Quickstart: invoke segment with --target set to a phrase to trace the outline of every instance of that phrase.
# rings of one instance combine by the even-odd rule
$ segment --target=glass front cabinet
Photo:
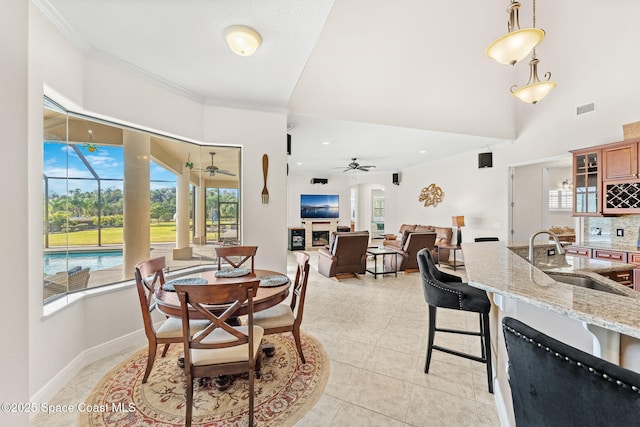
[[[598,216],[602,215],[601,185],[601,163],[602,153],[600,149],[589,148],[591,149],[579,150],[573,151],[574,191],[574,203],[573,214],[576,216]]]

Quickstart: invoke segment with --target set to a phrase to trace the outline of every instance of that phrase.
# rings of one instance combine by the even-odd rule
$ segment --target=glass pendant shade
[[[513,65],[525,57],[531,52],[533,48],[541,42],[545,35],[544,30],[537,28],[527,28],[510,32],[493,41],[486,50],[486,55],[494,59],[501,64],[508,64]]]
[[[530,62],[530,76],[527,85],[520,88],[514,85],[511,89],[512,94],[527,103],[535,104],[547,96],[550,91],[556,86],[556,82],[550,81],[551,73],[547,72],[545,75],[546,81],[540,81],[538,77],[537,68],[539,61],[534,55]]]
[[[224,33],[224,37],[228,44],[230,49],[239,56],[250,56],[254,54],[261,44],[262,40],[260,34],[252,28],[245,26],[235,25],[227,28]]]

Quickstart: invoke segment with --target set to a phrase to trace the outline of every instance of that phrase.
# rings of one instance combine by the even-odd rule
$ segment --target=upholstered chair
[[[318,251],[318,272],[327,277],[336,277],[336,279],[347,277],[353,277],[366,272],[366,253],[369,241],[369,234],[366,230],[361,232],[337,233],[334,240],[329,248],[320,248]]]
[[[640,374],[629,370],[582,351],[548,336],[513,318],[505,317],[502,323],[508,357],[508,372],[516,425],[525,426],[563,427],[568,426],[627,426],[638,425],[640,418]]]
[[[393,246],[386,246],[386,248],[397,252],[396,258],[396,263],[398,271],[403,271],[407,273],[418,271],[417,254],[420,250],[426,248],[431,251],[434,247],[436,239],[436,232],[417,232],[412,232],[406,233],[406,240],[403,234],[402,244],[400,248]],[[389,257],[385,257],[385,268],[389,270],[393,268],[393,260]]]
[[[421,274],[424,294],[429,310],[428,341],[425,368],[423,372],[428,373],[433,349],[486,364],[488,387],[489,392],[493,394],[493,375],[492,371],[489,315],[491,304],[485,291],[473,287],[463,282],[459,277],[440,271],[436,266],[429,249],[424,249],[418,252],[418,263]],[[479,332],[436,327],[437,309],[449,309],[479,313]],[[467,335],[480,337],[481,351],[480,357],[444,347],[434,344],[435,332]]]

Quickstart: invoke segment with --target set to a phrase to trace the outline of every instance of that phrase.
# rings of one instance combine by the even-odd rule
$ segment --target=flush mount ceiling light
[[[532,57],[529,63],[530,69],[529,79],[526,85],[518,89],[516,84],[509,88],[513,95],[519,98],[524,102],[534,104],[546,97],[551,90],[556,86],[556,82],[550,81],[551,75],[550,71],[544,74],[546,81],[540,81],[537,70],[537,66],[539,62],[536,55],[536,50],[534,46]],[[533,27],[535,28],[536,17],[535,13],[536,1],[534,0],[533,3]]]
[[[259,33],[255,30],[247,26],[239,25],[234,25],[225,29],[224,36],[230,49],[239,56],[249,56],[253,55],[262,43],[262,39]]]
[[[513,65],[528,55],[534,47],[540,43],[545,35],[544,30],[535,28],[535,22],[533,28],[520,29],[518,8],[522,5],[518,1],[511,0],[511,3],[507,9],[509,15],[508,26],[508,33],[493,41],[486,50],[486,55],[494,59],[501,64],[508,64]]]

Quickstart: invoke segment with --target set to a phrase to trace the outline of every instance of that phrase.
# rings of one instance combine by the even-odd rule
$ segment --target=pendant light
[[[545,35],[544,30],[535,28],[535,23],[533,28],[520,29],[518,8],[519,9],[522,3],[512,0],[506,11],[509,15],[508,28],[508,33],[493,41],[486,50],[486,55],[494,59],[501,64],[508,64],[513,65],[525,57],[541,42]]]
[[[537,68],[539,61],[536,55],[536,50],[534,46],[532,56],[529,63],[530,69],[529,79],[526,85],[520,88],[514,85],[510,88],[511,93],[520,99],[524,102],[534,104],[546,97],[551,90],[556,86],[556,82],[550,81],[551,75],[550,71],[544,74],[546,81],[540,81],[538,74]],[[533,2],[533,25],[535,29],[535,6],[536,4],[535,0]]]

